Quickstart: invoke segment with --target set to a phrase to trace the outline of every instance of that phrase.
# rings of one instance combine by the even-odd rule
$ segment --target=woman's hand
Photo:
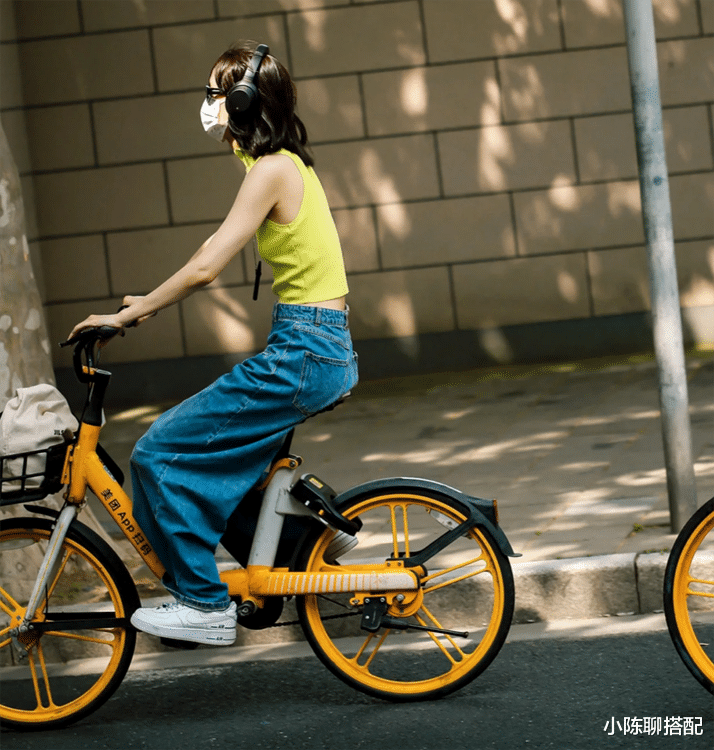
[[[138,317],[133,317],[130,310],[131,306],[142,301],[145,297],[128,295],[124,297],[122,306],[117,313],[106,315],[92,315],[76,325],[69,336],[68,340],[72,339],[83,330],[104,326],[112,327],[117,329],[121,336],[124,334],[123,329],[128,326],[135,326],[154,316],[155,312]],[[107,342],[102,342],[99,347],[101,347]]]
[[[67,340],[70,341],[83,330],[105,326],[116,328],[122,336],[124,324],[119,319],[119,313],[111,315],[91,315],[74,327]],[[99,347],[103,346],[104,341]]]

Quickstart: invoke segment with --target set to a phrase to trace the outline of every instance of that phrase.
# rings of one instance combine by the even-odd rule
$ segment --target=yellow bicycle
[[[388,700],[407,701],[441,697],[468,684],[492,662],[506,639],[514,608],[514,582],[508,557],[515,555],[498,522],[496,504],[425,479],[394,478],[371,481],[338,495],[312,474],[295,475],[303,459],[290,453],[289,438],[262,480],[241,503],[229,523],[221,543],[236,560],[236,567],[220,573],[238,607],[240,625],[254,629],[277,624],[286,598],[295,597],[300,625],[317,656],[332,673],[359,691]],[[123,532],[138,556],[160,580],[165,569],[132,515],[132,502],[122,487],[122,473],[99,443],[103,404],[110,373],[97,367],[96,344],[117,332],[107,328],[84,331],[74,342],[73,369],[89,388],[78,432],[68,443],[44,451],[47,459],[39,489],[31,489],[30,473],[2,482],[1,504],[22,503],[29,515],[0,521],[0,671],[0,723],[17,728],[55,728],[72,723],[94,711],[115,692],[130,666],[137,636],[128,618],[140,604],[136,586],[123,561],[103,539],[77,519],[90,489]],[[34,503],[64,488],[64,504],[60,512]],[[27,467],[28,453],[20,457]]]
[[[710,692],[714,694],[714,497],[697,510],[678,535],[669,557],[665,573],[664,586],[664,608],[669,631],[676,649],[684,663],[697,680]]]

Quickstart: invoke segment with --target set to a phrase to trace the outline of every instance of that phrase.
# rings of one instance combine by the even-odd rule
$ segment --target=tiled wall
[[[351,288],[352,326],[356,340],[396,338],[397,349],[425,334],[497,329],[509,325],[598,318],[647,310],[649,299],[621,0],[15,0],[2,0],[1,118],[24,179],[30,238],[41,259],[50,336],[58,340],[86,313],[114,310],[123,294],[147,292],[177,268],[221,222],[240,183],[242,166],[202,132],[198,116],[202,89],[215,58],[236,38],[265,41],[290,69],[298,84],[299,108],[311,134],[318,171],[328,192],[345,250]],[[689,336],[702,343],[713,339],[701,313],[714,307],[714,0],[655,0],[661,87],[681,295]],[[111,349],[113,360],[133,361],[250,351],[261,346],[269,324],[270,290],[266,285],[257,304],[251,301],[251,249],[232,262],[218,282],[167,311]],[[493,357],[509,356],[496,346]]]

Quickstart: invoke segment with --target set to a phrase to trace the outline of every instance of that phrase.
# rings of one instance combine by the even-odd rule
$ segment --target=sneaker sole
[[[229,646],[235,642],[237,635],[237,631],[231,628],[221,629],[204,629],[174,628],[163,626],[157,626],[150,623],[136,623],[132,617],[131,623],[136,629],[155,636],[177,640],[193,642],[206,645]]]

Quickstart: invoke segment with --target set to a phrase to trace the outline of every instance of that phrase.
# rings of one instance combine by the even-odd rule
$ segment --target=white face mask
[[[217,141],[222,143],[227,124],[220,124],[218,119],[221,102],[220,100],[213,100],[210,102],[205,98],[200,110],[201,122],[206,133]]]

